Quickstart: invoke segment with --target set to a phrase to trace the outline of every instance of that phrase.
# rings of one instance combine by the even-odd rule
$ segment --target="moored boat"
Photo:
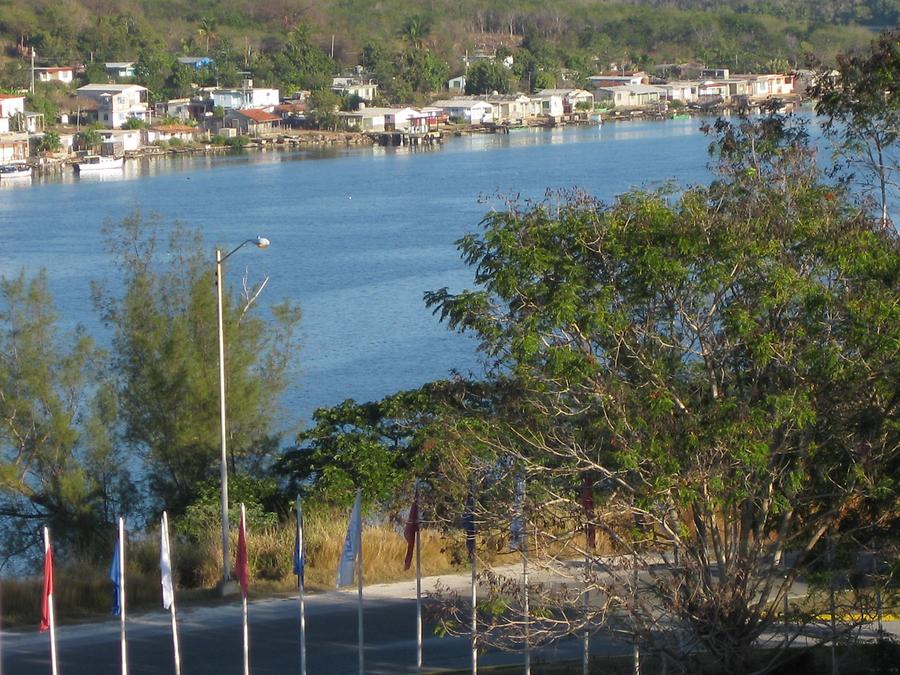
[[[32,174],[32,170],[31,167],[23,163],[14,163],[12,164],[8,164],[0,165],[0,180],[19,179],[24,179],[31,178]]]
[[[80,172],[97,171],[120,169],[124,166],[124,157],[119,157],[92,155],[86,155],[82,160],[75,165],[76,170]]]

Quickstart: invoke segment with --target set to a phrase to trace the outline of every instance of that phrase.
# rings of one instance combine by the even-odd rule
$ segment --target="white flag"
[[[337,587],[353,584],[354,572],[356,560],[359,554],[359,544],[361,532],[361,490],[358,489],[356,495],[342,552],[338,567],[337,578]]]
[[[170,609],[174,601],[174,592],[171,563],[168,528],[166,515],[164,512],[161,524],[161,548],[160,561],[162,596],[163,609]]]

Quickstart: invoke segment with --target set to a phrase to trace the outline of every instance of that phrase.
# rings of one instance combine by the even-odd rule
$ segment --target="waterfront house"
[[[533,103],[531,98],[523,94],[518,94],[501,94],[485,96],[483,100],[494,106],[494,121],[501,122],[519,121],[540,115],[540,102]]]
[[[456,98],[432,102],[431,107],[441,109],[447,116],[469,124],[482,124],[494,121],[494,105],[485,101],[472,98]]]
[[[575,88],[577,89],[543,89],[537,92],[537,97],[548,96],[558,96],[562,98],[563,106],[563,114],[570,114],[579,110],[593,111],[594,107],[594,95],[587,90]]]
[[[281,125],[281,117],[260,108],[243,108],[235,110],[234,109],[226,111],[224,122],[224,126],[235,130],[240,134],[246,134],[255,136],[272,132]]]
[[[201,135],[206,133],[197,127],[183,124],[157,124],[144,129],[143,140],[145,144],[169,142],[173,140],[188,143],[195,141]]]
[[[362,107],[355,111],[346,111],[338,112],[338,118],[344,122],[348,129],[364,132],[381,132],[386,130],[386,112],[391,109],[376,107],[370,108]]]
[[[629,74],[616,72],[599,74],[588,78],[593,89],[617,86],[628,85],[649,84],[649,77],[644,71],[637,71]]]
[[[306,114],[306,101],[296,100],[286,102],[281,103],[273,107],[273,114],[280,116],[284,125],[292,128],[300,126],[305,118]]]
[[[154,104],[154,114],[156,118],[167,117],[183,121],[194,119],[193,114],[194,107],[191,98],[179,98],[177,99],[171,99],[167,101],[159,101]]]
[[[539,115],[554,118],[560,118],[565,112],[564,100],[562,95],[553,93],[545,93],[539,93],[531,97],[531,101],[535,108],[536,114]],[[557,91],[555,90],[545,90],[548,91]]]
[[[658,85],[665,93],[666,100],[673,101],[679,101],[685,104],[696,103],[699,99],[699,84],[697,81],[677,80],[673,80],[664,84]]]
[[[373,80],[364,80],[358,77],[348,76],[342,76],[338,77],[333,77],[331,90],[341,96],[345,96],[350,97],[355,96],[367,102],[371,102],[376,98],[378,86]]]
[[[151,121],[147,103],[148,90],[140,85],[128,84],[89,84],[77,89],[77,95],[86,103],[95,103],[97,120],[105,128],[119,129],[129,119],[133,118],[146,122]],[[87,112],[86,105],[81,107],[83,112]]]
[[[629,108],[634,108],[657,105],[661,100],[665,100],[666,92],[663,88],[651,85],[633,84],[608,87],[600,87],[593,92],[597,103],[613,103],[616,107]]]
[[[35,67],[35,75],[38,80],[45,83],[57,81],[67,84],[73,83],[74,75],[74,69],[71,67]]]
[[[757,100],[794,94],[795,87],[794,86],[795,79],[793,75],[773,74],[737,75],[734,78],[746,81],[747,91],[747,95],[752,99]]]
[[[0,136],[0,163],[6,163],[16,161],[26,160],[29,155],[29,139],[28,134],[23,133],[19,134],[7,134]]]
[[[108,62],[104,64],[104,67],[108,77],[115,79],[122,79],[133,78],[135,75],[135,62],[131,61],[127,62]]]
[[[127,152],[133,152],[139,150],[142,144],[142,130],[138,129],[127,130],[117,129],[108,129],[99,131],[101,138],[101,154],[109,156],[120,156]]]

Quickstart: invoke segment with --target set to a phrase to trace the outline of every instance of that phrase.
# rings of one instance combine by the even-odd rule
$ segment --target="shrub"
[[[245,136],[235,136],[225,140],[225,145],[234,150],[239,150],[245,148],[249,142],[249,139]]]

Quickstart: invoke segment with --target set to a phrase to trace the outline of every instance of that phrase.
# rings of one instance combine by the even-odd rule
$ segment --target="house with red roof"
[[[73,83],[74,75],[74,69],[71,67],[38,67],[34,69],[37,79],[41,82],[51,82],[58,81],[67,84]]]
[[[224,121],[224,127],[235,129],[238,133],[256,136],[273,132],[276,128],[281,126],[282,118],[279,116],[259,108],[245,108],[241,109],[226,110]]]

